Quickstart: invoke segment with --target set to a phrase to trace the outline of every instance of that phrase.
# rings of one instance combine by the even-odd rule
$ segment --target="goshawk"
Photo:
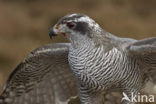
[[[71,44],[69,48],[68,60],[72,71],[78,83],[78,90],[80,98],[82,104],[99,104],[101,92],[115,89],[119,89],[130,97],[132,92],[136,94],[142,89],[145,83],[148,79],[152,71],[156,69],[156,37],[146,39],[142,40],[138,40],[127,38],[122,38],[115,36],[108,32],[102,29],[94,20],[87,16],[83,14],[69,14],[60,19],[56,25],[52,28],[50,33],[50,37],[58,35],[58,34],[63,35],[70,40]],[[122,104],[128,104],[133,102],[127,101],[123,101]]]

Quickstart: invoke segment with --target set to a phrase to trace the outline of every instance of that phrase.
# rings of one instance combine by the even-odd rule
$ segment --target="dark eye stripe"
[[[87,23],[85,22],[77,22],[75,27],[74,30],[83,34],[84,34],[90,31],[90,28],[89,28]]]

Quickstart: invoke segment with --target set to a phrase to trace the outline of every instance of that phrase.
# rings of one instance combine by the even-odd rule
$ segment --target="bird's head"
[[[67,15],[60,19],[54,27],[52,27],[52,28],[49,35],[50,35],[51,39],[54,36],[59,35],[63,35],[72,42],[73,41],[77,41],[82,42],[84,40],[93,38],[96,34],[97,36],[99,32],[100,33],[102,29],[100,27],[94,20],[87,16],[83,14],[78,14],[78,13],[76,14],[71,14]]]

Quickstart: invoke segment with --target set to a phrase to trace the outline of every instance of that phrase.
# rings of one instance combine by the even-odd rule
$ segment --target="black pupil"
[[[70,22],[68,24],[67,22],[67,26],[70,28],[73,28],[74,27],[74,23]]]

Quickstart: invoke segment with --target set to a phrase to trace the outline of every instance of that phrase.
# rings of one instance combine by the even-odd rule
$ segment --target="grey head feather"
[[[89,40],[93,41],[96,47],[99,47],[100,45],[104,45],[107,51],[113,48],[113,47],[117,47],[117,48],[121,49],[126,46],[126,44],[134,42],[136,40],[132,39],[120,38],[115,36],[110,33],[107,32],[103,29],[91,18],[86,15],[78,13],[74,13],[76,14],[69,14],[65,16],[58,21],[57,25],[60,25],[65,24],[69,22],[74,22],[72,23],[76,24],[74,28],[67,30],[67,31],[71,30],[72,32],[70,34],[72,38],[73,39],[68,39],[72,41],[74,41],[75,40],[80,43],[85,44],[83,43],[86,43],[81,41],[86,41],[89,39],[85,38],[87,39],[81,39],[86,37],[90,38]],[[123,45],[124,43],[124,47]]]
[[[98,32],[96,28],[100,28],[98,24],[92,19],[86,15],[78,13],[74,13],[76,14],[69,14],[65,16],[58,21],[57,25],[66,24],[70,22],[72,22],[77,25],[72,29],[75,33],[80,33],[82,35],[88,35],[88,37],[92,37],[93,33],[94,34],[93,32],[97,33]]]

